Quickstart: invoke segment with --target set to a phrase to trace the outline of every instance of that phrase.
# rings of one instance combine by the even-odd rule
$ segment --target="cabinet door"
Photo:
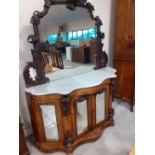
[[[44,96],[35,96],[31,102],[33,117],[32,121],[34,125],[35,137],[38,142],[43,142],[52,141],[57,143],[63,141],[63,136],[62,121],[61,102],[61,96],[58,95],[58,97],[55,95],[46,95]]]
[[[127,43],[135,40],[135,4],[134,0],[117,0],[116,3],[116,22],[115,39],[115,51],[114,56],[117,57],[122,57],[126,51],[126,46],[129,44]]]
[[[83,89],[79,91],[76,91],[76,93],[72,99],[72,101],[71,105],[73,105],[72,110],[72,119],[74,124],[73,127],[73,131],[74,137],[75,139],[80,136],[86,134],[90,131],[94,129],[95,129],[96,126],[102,126],[106,120],[108,120],[109,103],[110,102],[109,95],[109,84],[107,85],[105,85],[100,88],[95,88]]]
[[[86,132],[87,130],[88,132],[88,115],[89,113],[88,108],[89,110],[88,105],[89,107],[88,99],[87,97],[83,97],[82,99],[77,100],[75,104],[76,108],[76,123],[77,135],[79,135]]]
[[[129,102],[132,102],[133,100],[134,95],[134,91],[135,83],[134,85],[135,79],[135,70],[134,66],[135,68],[134,60],[128,60],[120,59],[116,59],[115,62],[115,67],[117,71],[117,77],[115,81],[114,92],[114,94],[118,97],[120,97],[125,100]]]
[[[96,94],[96,124],[103,122],[106,118],[106,103],[108,102],[107,93],[106,89],[102,89],[99,93]]]
[[[131,102],[129,103],[133,102],[134,94],[135,83],[134,85],[135,80],[134,77],[135,79],[134,74],[135,74],[134,71],[135,73],[134,69],[135,71],[134,66],[134,61],[125,61],[124,64],[124,74],[123,83],[124,83],[122,87],[122,92],[121,92],[123,99],[124,99],[129,102]]]

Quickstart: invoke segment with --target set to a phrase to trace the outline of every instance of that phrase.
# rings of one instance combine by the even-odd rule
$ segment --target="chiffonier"
[[[111,105],[112,95],[112,90],[113,80],[116,76],[115,74],[116,70],[108,67],[102,69],[90,71],[69,77],[64,78],[55,80],[48,83],[37,86],[30,87],[25,89],[26,94],[33,128],[34,132],[35,141],[34,142],[37,147],[42,150],[46,152],[59,151],[72,152],[74,148],[83,143],[88,141],[92,141],[99,138],[104,128],[113,125],[113,110]],[[55,75],[52,75],[53,80]]]
[[[102,22],[99,16],[93,16],[94,6],[86,0],[45,0],[43,11],[34,11],[33,15],[31,18],[31,23],[33,26],[34,34],[28,35],[28,42],[33,45],[33,49],[31,49],[33,60],[32,62],[28,62],[24,69],[23,75],[27,87],[25,90],[34,136],[34,143],[36,147],[45,152],[62,151],[71,154],[78,145],[96,140],[100,137],[103,130],[108,127],[114,125],[113,115],[114,111],[112,107],[112,98],[113,82],[116,75],[116,69],[107,66],[108,57],[105,51],[103,51],[103,40],[105,35],[101,30]],[[76,61],[74,60],[75,56],[71,55],[67,59],[67,49],[74,50],[75,47],[81,49],[84,45],[85,49],[91,49],[86,51],[87,54],[82,53],[84,50],[80,51],[81,55],[85,55],[87,61],[80,61],[77,51],[69,51],[72,53],[77,54]],[[79,44],[81,41],[83,45]]]

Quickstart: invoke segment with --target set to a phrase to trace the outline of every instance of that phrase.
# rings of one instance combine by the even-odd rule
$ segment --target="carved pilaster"
[[[110,93],[112,96],[112,102],[114,98],[114,92],[113,94],[115,81],[114,79],[111,79],[110,86]]]
[[[112,99],[111,102],[113,101],[114,96],[113,96],[114,82],[115,82],[114,79],[111,79],[109,87],[110,87],[110,94]],[[109,120],[112,120],[113,122],[114,111],[115,110],[111,107],[109,111]]]
[[[112,120],[113,122],[114,110],[113,108],[110,108],[109,113],[109,120]]]
[[[65,133],[64,138],[64,145],[67,147],[71,147],[71,146],[73,142],[73,136],[71,132],[69,131]]]
[[[68,96],[64,96],[62,102],[61,103],[61,107],[62,113],[65,117],[66,116],[70,114],[70,105]]]
[[[95,23],[97,30],[97,51],[95,57],[96,63],[96,67],[95,65],[94,69],[98,69],[106,66],[108,61],[108,57],[105,51],[102,51],[103,45],[102,41],[105,36],[103,32],[101,32],[101,27],[103,24],[100,18],[98,17],[100,16],[96,16],[94,19],[96,23]]]

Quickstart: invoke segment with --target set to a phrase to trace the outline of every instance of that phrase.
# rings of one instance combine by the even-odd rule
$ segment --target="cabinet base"
[[[85,134],[79,136],[75,139],[74,140],[73,144],[69,147],[65,147],[62,142],[45,141],[41,141],[41,142],[34,141],[34,145],[40,150],[43,152],[48,153],[59,151],[64,152],[68,155],[71,155],[74,150],[80,145],[84,143],[92,142],[97,140],[101,135],[105,128],[109,127],[114,125],[114,121],[112,120],[108,121],[107,120],[104,124],[100,125],[99,124],[97,128],[96,126],[92,131],[89,131],[89,133],[85,133]]]

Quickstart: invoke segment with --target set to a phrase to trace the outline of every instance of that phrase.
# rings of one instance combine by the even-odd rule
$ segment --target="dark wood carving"
[[[105,51],[102,51],[103,46],[102,39],[105,37],[104,33],[101,32],[101,25],[103,25],[101,19],[100,20],[99,16],[97,16],[93,19],[96,21],[96,24],[95,24],[97,28],[97,48],[95,61],[96,59],[96,64],[95,69],[99,69],[100,68],[105,67],[108,61],[108,57]]]
[[[61,103],[61,107],[63,116],[65,116],[69,115],[70,111],[69,99],[68,96],[64,96],[62,102]]]
[[[114,90],[115,79],[111,79],[110,86],[110,93],[112,96],[112,102],[114,98],[114,92],[113,94]]]
[[[68,131],[68,132],[65,133],[64,138],[64,146],[69,147],[71,147],[73,142],[73,137],[72,133]]]
[[[114,109],[112,108],[110,108],[109,113],[109,120],[113,121],[114,111]]]
[[[102,89],[95,94],[98,95],[99,95],[105,92],[107,90],[104,89]]]
[[[97,49],[95,57],[95,65],[94,69],[98,69],[106,66],[108,59],[106,52],[102,50],[103,45],[102,40],[104,37],[104,33],[101,32],[101,28],[102,22],[99,16],[95,16],[93,15],[94,7],[90,2],[87,2],[87,0],[44,0],[45,2],[43,11],[34,11],[33,15],[31,18],[31,23],[33,26],[34,34],[29,35],[28,38],[28,42],[32,44],[33,44],[33,49],[30,51],[32,51],[33,61],[32,63],[37,71],[37,77],[38,77],[35,82],[29,80],[27,74],[26,77],[24,73],[24,76],[25,82],[27,86],[33,85],[37,85],[39,84],[48,82],[49,80],[45,77],[43,61],[42,63],[41,58],[41,53],[44,52],[45,48],[43,43],[40,42],[40,39],[39,26],[41,18],[43,18],[48,12],[49,8],[53,5],[66,5],[66,9],[67,8],[73,11],[77,8],[75,7],[82,7],[88,10],[89,14],[90,14],[90,18],[94,20],[97,30]],[[28,64],[27,69],[29,66]]]
[[[82,102],[86,100],[87,100],[88,96],[89,95],[83,95],[85,96],[80,96],[78,100],[76,101],[78,102]]]

